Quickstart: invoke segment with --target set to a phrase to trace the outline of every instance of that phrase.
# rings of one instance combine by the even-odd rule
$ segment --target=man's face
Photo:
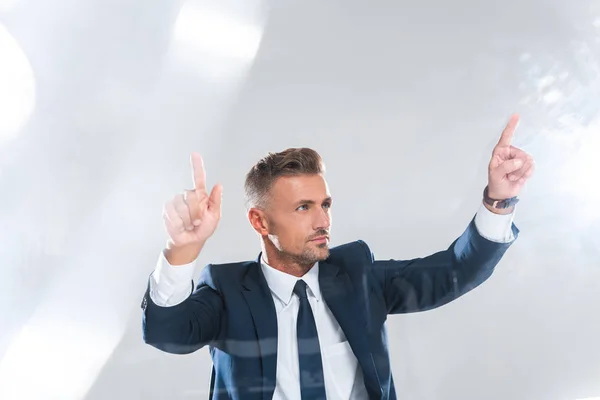
[[[288,257],[302,264],[311,264],[321,260],[325,260],[329,255],[329,237],[332,219],[330,210],[332,202],[325,179],[321,174],[304,175],[278,178],[270,190],[270,196],[269,205],[265,213],[268,222],[269,238],[284,257]],[[314,240],[314,239],[325,236],[325,240]]]

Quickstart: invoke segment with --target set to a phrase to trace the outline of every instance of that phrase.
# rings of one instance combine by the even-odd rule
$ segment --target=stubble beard
[[[317,262],[322,261],[328,258],[330,254],[330,251],[327,243],[322,243],[317,245],[318,249],[311,248],[310,244],[304,248],[300,255],[295,256],[295,261],[301,265],[310,266]]]

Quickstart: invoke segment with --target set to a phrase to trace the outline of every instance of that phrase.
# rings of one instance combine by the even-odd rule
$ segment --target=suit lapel
[[[276,383],[277,347],[277,319],[275,307],[269,288],[260,266],[260,253],[256,262],[251,263],[245,276],[243,282],[244,289],[243,294],[250,309],[254,323],[260,352],[262,371],[262,392],[264,400],[271,399],[273,395]]]
[[[369,346],[368,338],[366,338],[367,328],[366,310],[363,304],[359,301],[358,292],[354,287],[347,273],[337,266],[322,260],[319,264],[319,285],[324,299],[343,331],[363,371],[366,388],[369,393],[369,398],[381,398],[382,391],[372,355]]]

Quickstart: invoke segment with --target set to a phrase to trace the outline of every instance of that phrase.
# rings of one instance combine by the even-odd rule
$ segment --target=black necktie
[[[302,400],[326,400],[326,395],[322,362],[316,326],[313,314],[306,293],[306,283],[302,280],[298,280],[293,291],[299,298],[300,302],[297,323],[297,333],[299,364],[301,395]]]

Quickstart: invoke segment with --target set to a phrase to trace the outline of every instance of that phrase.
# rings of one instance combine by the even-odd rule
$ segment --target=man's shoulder
[[[373,256],[371,251],[368,245],[364,241],[359,239],[354,241],[338,245],[330,249],[330,255],[327,261],[334,263],[337,261],[344,261],[349,258],[351,258],[362,261],[371,261]]]
[[[202,270],[209,272],[214,275],[216,273],[220,276],[226,276],[230,280],[234,280],[239,277],[240,279],[244,274],[252,265],[256,264],[256,260],[246,260],[244,261],[238,261],[223,263],[211,263],[206,265]]]

